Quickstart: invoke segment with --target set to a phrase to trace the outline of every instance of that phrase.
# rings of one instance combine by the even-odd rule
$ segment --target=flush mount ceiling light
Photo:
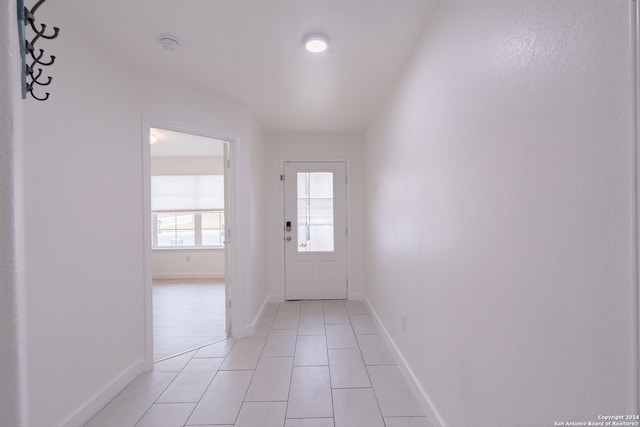
[[[326,35],[318,33],[307,34],[303,39],[303,43],[307,51],[314,53],[319,53],[323,52],[327,49],[329,41],[328,37]]]
[[[162,34],[156,39],[164,49],[170,51],[175,51],[182,45],[178,38],[172,35],[166,34]]]

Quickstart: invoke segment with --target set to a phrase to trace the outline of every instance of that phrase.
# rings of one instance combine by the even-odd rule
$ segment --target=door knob
[[[291,236],[287,236],[286,240],[289,241],[291,241]]]

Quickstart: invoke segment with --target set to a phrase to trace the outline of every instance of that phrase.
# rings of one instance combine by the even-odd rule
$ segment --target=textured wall
[[[447,426],[548,426],[555,421],[594,420],[600,414],[637,413],[634,312],[633,205],[633,102],[629,0],[609,1],[523,1],[443,2],[388,103],[369,128],[366,147],[367,277],[365,293],[409,363],[415,375]],[[401,329],[400,312],[406,312],[407,332]]]
[[[15,2],[3,1],[0,5],[0,246],[0,385],[0,426],[15,426],[24,421],[25,389],[23,385],[23,348],[22,324],[21,221],[21,175],[22,101],[20,97],[20,66]]]
[[[48,3],[38,11],[43,22],[62,27],[61,35],[49,44],[51,53],[57,55],[56,63],[49,69],[54,81],[48,89],[52,96],[45,102],[27,102],[25,106],[24,155],[25,181],[25,243],[28,331],[29,416],[31,425],[42,426],[60,425],[72,419],[106,387],[111,386],[119,377],[139,374],[144,356],[144,335],[143,284],[141,155],[137,115],[132,102],[133,81],[126,69],[95,47],[72,26],[52,14]]]

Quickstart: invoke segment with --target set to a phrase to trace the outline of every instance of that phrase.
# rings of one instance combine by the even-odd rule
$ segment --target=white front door
[[[285,201],[284,214],[285,278],[285,300],[312,299],[347,299],[347,244],[346,199],[346,164],[342,162],[284,162],[284,193]]]

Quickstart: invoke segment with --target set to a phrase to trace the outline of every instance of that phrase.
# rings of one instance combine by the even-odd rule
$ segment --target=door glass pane
[[[310,241],[314,243],[310,251],[318,251],[329,252],[334,250],[333,245],[334,233],[334,229],[333,225],[322,225],[318,226],[312,225],[309,227],[310,233]]]
[[[297,176],[297,188],[298,252],[330,252],[334,250],[334,223],[333,200],[333,172],[299,172]]]
[[[310,223],[312,225],[333,225],[333,199],[315,199],[311,198],[309,204],[310,202],[310,212],[311,210]]]
[[[318,198],[333,199],[333,173],[321,172],[323,173],[310,173],[310,198]]]

